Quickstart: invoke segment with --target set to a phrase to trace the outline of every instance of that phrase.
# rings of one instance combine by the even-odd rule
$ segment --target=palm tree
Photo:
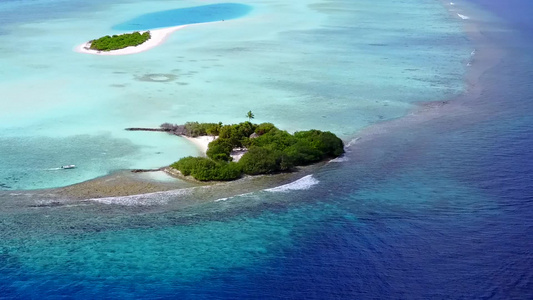
[[[246,116],[249,120],[250,122],[253,118],[254,120],[254,113],[253,115],[252,111],[248,111],[247,115]]]

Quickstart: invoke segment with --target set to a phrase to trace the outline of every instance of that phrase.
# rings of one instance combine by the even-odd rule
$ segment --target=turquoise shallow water
[[[10,146],[5,150],[11,159],[1,159],[0,180],[4,189],[31,189],[62,186],[101,176],[118,169],[142,167],[150,168],[168,164],[183,156],[197,154],[197,150],[182,140],[168,136],[125,133],[122,128],[157,126],[164,122],[208,121],[241,122],[249,109],[255,113],[257,122],[269,121],[289,131],[318,128],[332,131],[348,140],[361,128],[382,120],[400,117],[410,109],[413,102],[446,98],[463,90],[462,75],[471,50],[461,31],[460,24],[437,2],[426,0],[375,4],[369,0],[356,3],[314,1],[288,3],[280,1],[246,2],[253,9],[248,15],[224,22],[195,25],[175,33],[161,46],[141,54],[117,57],[100,57],[72,52],[73,47],[94,37],[120,32],[112,27],[142,15],[201,6],[207,4],[193,1],[142,1],[96,2],[78,7],[69,2],[36,2],[34,6],[23,4],[3,3],[7,15],[38,14],[33,23],[21,16],[21,21],[7,19],[2,25],[0,87],[1,92],[0,135]],[[41,171],[66,164],[81,165],[68,175]],[[56,11],[49,16],[44,13],[50,10]],[[29,157],[40,157],[30,163]],[[37,181],[31,173],[39,173]]]

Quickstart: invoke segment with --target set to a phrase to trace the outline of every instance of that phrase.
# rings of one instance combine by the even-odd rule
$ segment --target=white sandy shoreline
[[[205,157],[208,148],[208,144],[212,141],[216,139],[216,137],[212,136],[208,136],[190,137],[185,137],[184,135],[184,139],[185,138],[194,144],[201,152]]]
[[[201,152],[204,157],[207,156],[206,151],[207,153],[209,143],[213,141],[219,137],[215,136],[210,136],[188,137],[184,136],[184,138],[185,138],[195,145]],[[232,162],[238,162],[243,155],[248,151],[246,148],[235,148],[229,155],[233,158]]]
[[[90,49],[90,41],[79,45],[74,48],[74,51],[81,53],[89,54],[106,56],[119,55],[125,55],[134,54],[146,51],[151,49],[165,42],[168,37],[174,32],[178,30],[183,29],[189,25],[182,25],[152,30],[150,30],[151,38],[139,46],[132,46],[121,49],[109,51],[102,51]],[[139,32],[143,33],[144,31]]]

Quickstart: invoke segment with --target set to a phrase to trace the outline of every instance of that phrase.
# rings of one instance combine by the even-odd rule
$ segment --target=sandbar
[[[89,54],[106,56],[117,55],[127,55],[134,54],[146,51],[151,49],[165,42],[170,35],[171,34],[176,31],[184,28],[189,25],[181,25],[179,26],[169,27],[165,28],[150,30],[150,39],[143,43],[137,46],[132,46],[121,49],[108,51],[102,51],[90,49],[90,41],[79,45],[74,48],[74,51],[81,53]],[[146,31],[140,31],[141,34]]]

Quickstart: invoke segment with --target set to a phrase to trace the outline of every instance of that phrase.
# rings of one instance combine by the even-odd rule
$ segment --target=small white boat
[[[62,168],[60,169],[71,169],[75,168],[75,165],[65,165],[60,167]]]

